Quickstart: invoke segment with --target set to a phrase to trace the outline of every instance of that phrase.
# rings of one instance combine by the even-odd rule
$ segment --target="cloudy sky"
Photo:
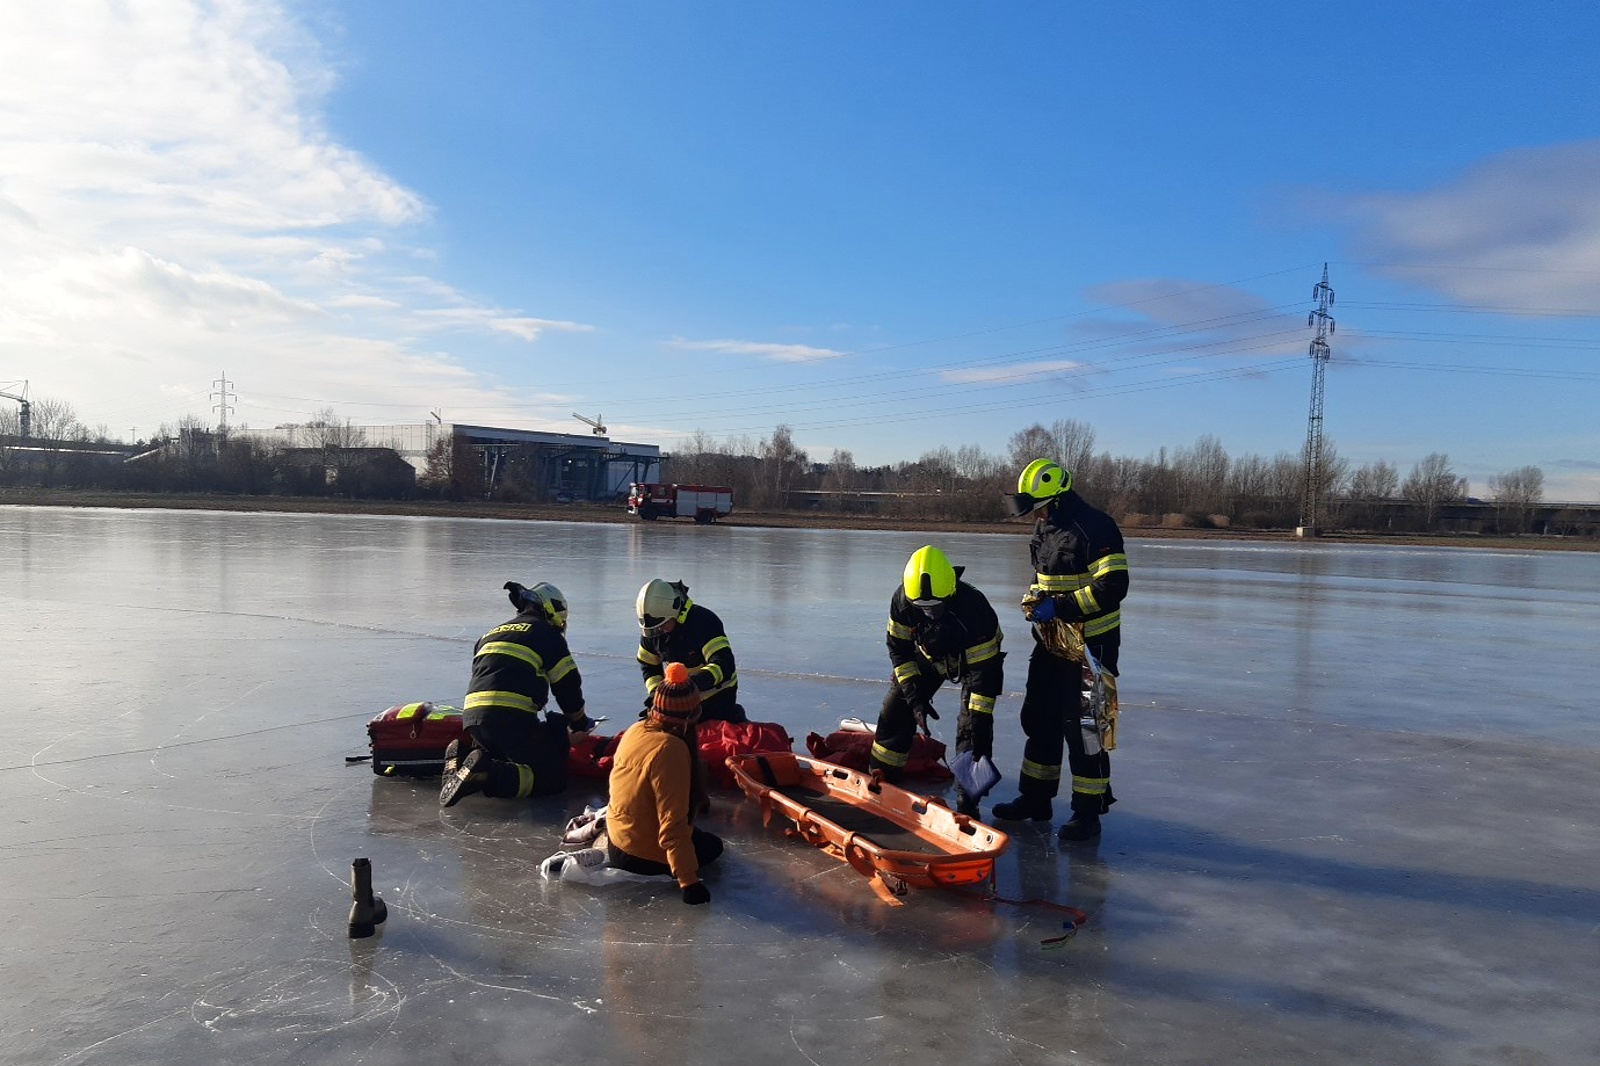
[[[784,422],[815,459],[848,448],[862,465],[972,444],[1000,454],[1016,429],[1065,417],[1092,424],[1101,449],[1138,458],[1214,435],[1232,455],[1299,451],[1312,379],[1306,321],[1325,262],[1336,294],[1324,433],[1354,465],[1384,459],[1401,469],[1440,451],[1482,496],[1492,474],[1538,465],[1550,499],[1600,500],[1600,85],[1592,55],[1600,10],[1588,4],[1458,5],[1439,15],[1378,3],[1145,4],[892,2],[708,3],[368,0],[60,0],[0,5],[0,391],[62,401],[115,437],[145,436],[186,416],[264,427],[333,412],[361,424],[453,420],[585,432],[573,413],[603,420],[614,437],[672,446],[691,433],[759,439]]]

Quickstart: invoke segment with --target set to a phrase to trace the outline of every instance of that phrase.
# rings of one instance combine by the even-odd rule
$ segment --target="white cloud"
[[[489,385],[448,354],[416,346],[415,333],[440,328],[535,341],[543,332],[591,327],[481,304],[441,282],[409,273],[430,254],[405,244],[406,227],[427,218],[428,205],[324,130],[317,110],[333,79],[315,44],[274,0],[68,0],[55,4],[0,4],[0,254],[8,281],[0,290],[0,374],[30,380],[33,394],[68,400],[84,420],[173,420],[186,413],[208,414],[207,386],[224,368],[244,393],[284,396],[286,418],[300,397],[409,411],[446,404],[458,412],[522,399]]]
[[[1358,228],[1353,241],[1360,256],[1381,261],[1373,268],[1467,304],[1526,309],[1600,311],[1600,179],[1600,139],[1502,152],[1479,162],[1448,184],[1418,191],[1375,194],[1345,200],[1339,205]]]
[[[495,309],[473,306],[426,309],[415,312],[415,318],[425,326],[437,328],[478,328],[512,335],[528,341],[534,341],[545,331],[578,332],[592,332],[593,326],[573,322],[514,316]]]
[[[698,341],[674,339],[667,343],[673,347],[685,350],[705,351],[736,355],[752,355],[776,362],[812,362],[838,358],[848,354],[839,350],[796,344],[768,343],[732,340]]]
[[[1072,360],[1048,360],[1035,362],[986,367],[976,367],[942,371],[940,375],[943,380],[954,383],[999,385],[1004,384],[1017,384],[1054,378],[1075,371],[1084,369],[1084,363]]]

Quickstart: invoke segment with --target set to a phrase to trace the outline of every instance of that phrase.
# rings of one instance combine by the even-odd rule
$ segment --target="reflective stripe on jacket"
[[[480,721],[483,709],[497,707],[533,713],[544,709],[552,694],[568,718],[580,718],[584,708],[581,677],[561,631],[545,617],[541,608],[530,608],[484,635],[475,646],[469,690],[462,707],[465,722]]]
[[[944,614],[933,620],[907,599],[902,588],[897,587],[890,603],[886,640],[896,683],[907,687],[925,674],[935,675],[944,680],[969,682],[968,709],[974,713],[991,714],[1003,684],[1001,644],[1003,637],[997,616],[982,591],[958,579],[955,595],[946,602]]]
[[[690,601],[679,615],[672,632],[642,635],[637,653],[647,693],[653,693],[662,680],[665,662],[681,662],[690,669],[691,678],[706,700],[725,691],[736,689],[738,682],[735,659],[722,622],[714,612]]]
[[[1119,607],[1129,588],[1129,566],[1120,529],[1108,515],[1090,505],[1075,492],[1070,492],[1043,512],[1029,545],[1036,576],[1031,592],[1053,596],[1057,617],[1068,622],[1083,622],[1085,639],[1105,639],[1117,633],[1121,619]]]

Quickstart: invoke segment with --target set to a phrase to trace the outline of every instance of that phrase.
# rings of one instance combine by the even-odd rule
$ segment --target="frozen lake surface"
[[[884,613],[905,558],[924,542],[941,545],[1001,610],[1010,656],[997,718],[998,801],[1013,795],[1023,739],[1015,721],[1030,640],[1014,605],[1030,579],[1025,537],[13,507],[0,507],[0,693],[8,726],[0,746],[3,950],[0,1063],[22,1066],[381,1063],[1118,1064],[1573,1066],[1600,1062],[1600,670],[1600,554],[1130,539],[1115,806],[1098,847],[1063,847],[1044,826],[1018,826],[998,872],[1003,896],[1047,898],[1089,911],[1092,920],[1061,948],[1059,913],[914,892],[903,908],[887,908],[850,869],[763,826],[752,804],[721,792],[707,823],[730,847],[707,873],[713,904],[690,909],[669,888],[551,885],[536,874],[566,819],[600,797],[587,781],[554,800],[436,805],[436,784],[381,779],[343,757],[365,752],[365,720],[390,705],[427,698],[459,704],[475,638],[510,614],[501,583],[554,581],[572,600],[570,638],[593,712],[625,726],[641,703],[632,600],[649,577],[680,578],[728,624],[751,717],[781,722],[796,739],[875,713],[887,680]],[[377,938],[347,939],[350,862],[368,856],[390,917]],[[948,687],[935,701],[950,740],[957,702]]]

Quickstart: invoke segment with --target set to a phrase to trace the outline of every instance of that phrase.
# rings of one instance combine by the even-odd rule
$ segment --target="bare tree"
[[[848,492],[856,489],[857,468],[851,450],[835,449],[828,465],[828,471],[824,481],[824,487],[834,491]]]
[[[1358,501],[1390,500],[1396,497],[1399,491],[1400,481],[1397,469],[1383,459],[1356,469],[1351,476],[1346,493],[1350,499]]]
[[[787,507],[789,491],[797,486],[808,462],[807,454],[794,444],[791,429],[787,424],[780,424],[775,429],[772,437],[762,442],[760,453],[763,470],[763,487],[772,506]]]
[[[1076,475],[1089,464],[1093,456],[1096,436],[1094,428],[1086,423],[1070,419],[1055,420],[1048,429],[1038,422],[1013,434],[1008,443],[1007,456],[1010,466],[1019,471],[1032,461],[1041,458],[1051,459]]]
[[[1013,434],[1008,443],[1008,451],[1012,466],[1019,471],[1035,459],[1044,458],[1055,458],[1056,442],[1054,435],[1041,424],[1036,423]]]
[[[1361,528],[1377,528],[1393,523],[1393,511],[1382,506],[1385,501],[1393,500],[1398,495],[1400,482],[1397,468],[1385,461],[1379,460],[1356,469],[1346,483],[1343,495],[1343,510],[1346,523]]]
[[[481,498],[488,492],[481,457],[465,438],[453,434],[439,436],[430,447],[427,457],[425,470],[417,481],[427,491],[455,501]]]
[[[1532,508],[1543,501],[1543,472],[1539,467],[1529,465],[1501,474],[1492,475],[1489,480],[1489,493],[1496,503],[1497,521],[1501,532],[1517,533],[1526,532]]]
[[[1181,509],[1194,514],[1209,514],[1224,510],[1227,506],[1228,473],[1230,461],[1226,451],[1215,436],[1208,434],[1201,436],[1192,448],[1180,448],[1174,453],[1173,462]]]
[[[1052,457],[1067,470],[1076,475],[1086,467],[1093,454],[1096,436],[1095,431],[1089,424],[1071,419],[1053,421],[1051,429],[1053,444]]]
[[[1415,465],[1401,487],[1401,497],[1418,505],[1421,511],[1423,530],[1434,529],[1441,504],[1463,499],[1467,492],[1467,480],[1456,475],[1450,465],[1448,454],[1435,452],[1428,455]]]

